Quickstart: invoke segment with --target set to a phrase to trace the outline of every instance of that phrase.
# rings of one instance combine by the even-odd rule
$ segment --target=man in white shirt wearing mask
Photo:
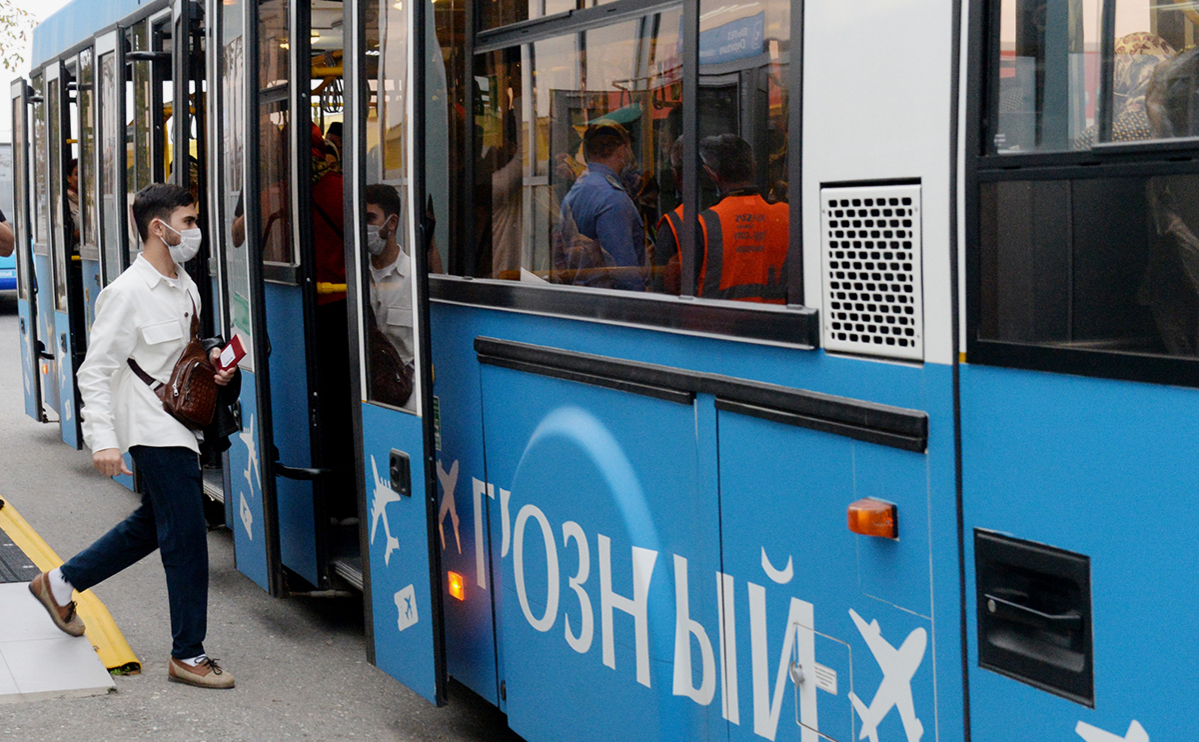
[[[371,398],[398,406],[407,406],[411,399],[415,349],[414,344],[413,286],[410,255],[400,246],[398,238],[401,233],[401,199],[395,187],[384,184],[371,184],[365,190],[367,247],[369,253],[371,278],[370,301],[375,324],[398,354],[401,368],[393,370],[404,378],[396,384],[376,384]],[[378,349],[371,349],[372,379],[383,373],[376,365],[386,362]]]
[[[159,549],[166,574],[173,640],[168,679],[209,688],[232,688],[235,678],[205,654],[208,583],[208,555],[197,435],[168,413],[154,391],[131,370],[130,359],[157,381],[166,381],[190,339],[192,314],[201,311],[201,294],[182,266],[195,255],[203,241],[191,192],[175,185],[152,184],[138,193],[131,209],[145,248],[132,265],[99,294],[88,352],[77,376],[82,402],[83,432],[97,470],[106,476],[130,473],[121,454],[129,452],[137,465],[143,490],[141,506],[125,520],[59,568],[37,576],[30,584],[31,593],[46,607],[54,623],[66,633],[79,636],[85,631],[71,598],[73,590],[85,591]],[[228,385],[235,370],[217,373],[216,384]]]

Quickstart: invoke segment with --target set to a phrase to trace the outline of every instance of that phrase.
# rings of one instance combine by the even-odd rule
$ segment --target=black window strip
[[[583,383],[604,388],[608,388],[686,405],[691,405],[695,399],[694,394],[682,391],[644,384],[608,376],[584,373],[563,368],[559,366],[531,363],[497,356],[479,354],[479,363],[555,378]]]
[[[475,347],[480,363],[517,368],[538,374],[569,378],[563,373],[587,377],[585,382],[620,389],[616,384],[631,385],[637,393],[650,394],[649,390],[668,391],[690,395],[701,393],[715,395],[729,410],[744,411],[753,407],[755,416],[773,415],[772,419],[913,451],[925,451],[928,432],[928,416],[925,412],[731,377],[484,337],[475,337]],[[679,397],[671,401],[690,402]]]
[[[431,300],[595,321],[608,322],[697,334],[724,336],[782,344],[803,349],[815,349],[820,344],[817,310],[805,307],[691,300],[615,291],[610,292],[567,286],[532,286],[515,282],[430,275],[429,287]]]
[[[926,438],[911,437],[792,413],[780,410],[717,398],[716,403],[717,409],[775,422],[851,438],[858,440],[915,452],[923,452],[926,447]]]

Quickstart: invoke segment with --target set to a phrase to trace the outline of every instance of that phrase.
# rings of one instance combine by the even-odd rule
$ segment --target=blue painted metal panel
[[[50,357],[39,359],[38,365],[43,407],[57,415],[59,411],[59,375],[57,367],[58,347],[53,305],[53,289],[52,270],[49,255],[33,254],[35,285],[38,289],[38,300],[34,303],[38,313],[37,322],[37,337],[41,341],[43,351]]]
[[[362,407],[363,451],[369,509],[369,567],[375,648],[375,663],[383,671],[431,702],[435,702],[436,688],[429,551],[429,539],[436,537],[429,532],[426,514],[422,420],[416,416],[364,403]],[[392,449],[407,453],[410,457],[412,497],[403,497],[392,490],[389,463]]]
[[[84,259],[82,263],[82,274],[86,339],[90,341],[92,327],[95,317],[95,307],[97,299],[102,287],[99,261]]]
[[[721,738],[725,725],[709,694],[718,678],[711,642],[717,637],[718,614],[713,577],[719,569],[718,516],[714,492],[701,490],[696,481],[697,448],[693,407],[494,367],[482,368],[488,480],[496,489],[492,510],[493,543],[500,540],[504,591],[502,618],[508,723],[528,739],[559,739],[565,730],[576,740],[687,740]],[[676,623],[677,605],[684,605],[692,622]],[[635,573],[645,580],[638,589]]]
[[[463,314],[438,313],[431,318],[432,336],[437,339],[433,349],[435,384],[441,422],[436,448],[439,506],[439,540],[443,571],[462,575],[465,582],[465,600],[459,600],[448,593],[448,581],[442,582],[448,674],[493,704],[501,706],[496,665],[496,651],[492,599],[498,574],[492,569],[488,519],[490,502],[486,494],[483,451],[479,443],[482,402],[471,329]],[[475,369],[458,374],[452,369]]]
[[[32,41],[31,67],[35,68],[51,58],[83,41],[99,31],[150,3],[143,0],[74,0],[50,16],[33,30]]]
[[[257,418],[257,386],[255,374],[243,369],[239,400],[242,411],[242,431],[231,437],[228,455],[231,483],[228,496],[233,499],[234,518],[228,523],[233,532],[237,568],[265,590],[270,591],[266,552],[266,537],[264,522],[261,452],[259,440],[259,422]]]
[[[282,464],[298,467],[311,466],[308,390],[302,298],[299,287],[265,283],[264,289],[267,324],[271,347],[271,410],[274,439]],[[312,482],[275,477],[281,557],[283,564],[314,585],[321,584],[318,573],[314,492]]]
[[[882,639],[897,649],[911,637],[909,661],[886,666],[901,694],[911,693],[912,730],[933,729],[936,716],[935,691],[928,641],[932,627],[929,615],[928,486],[926,454],[903,451],[722,411],[719,417],[721,514],[724,570],[734,593],[726,603],[726,614],[735,616],[737,672],[740,682],[740,724],[733,727],[732,739],[817,739],[805,727],[846,742],[853,691],[863,704],[854,721],[859,729],[876,722],[880,739],[919,739],[919,734],[905,736],[899,713],[887,713],[887,703],[866,711],[883,679],[880,664],[891,661],[885,644],[873,655],[855,621],[851,609],[868,625],[877,618]],[[893,542],[854,535],[846,527],[846,507],[856,499],[884,495],[897,504],[902,528],[900,540]],[[788,678],[783,658],[798,658],[807,680],[797,688]],[[897,573],[894,583],[883,582],[887,599],[869,595],[865,588],[887,573]],[[850,648],[852,673],[828,673],[845,659]],[[817,676],[837,678],[819,690]],[[776,685],[786,684],[781,697]]]
[[[437,303],[431,311],[436,340],[437,392],[442,406],[443,457],[459,461],[458,492],[469,478],[491,481],[496,500],[485,496],[492,544],[487,554],[495,580],[492,596],[496,609],[497,652],[502,677],[506,679],[510,720],[520,716],[511,671],[517,663],[526,662],[528,644],[514,644],[517,632],[533,633],[513,586],[513,555],[503,556],[502,481],[497,473],[514,474],[528,441],[516,427],[496,433],[495,401],[509,406],[541,406],[539,390],[544,380],[514,382],[488,393],[481,414],[473,390],[481,375],[500,371],[489,366],[480,371],[471,343],[480,335],[720,374],[927,411],[931,426],[927,455],[882,449],[860,461],[848,490],[900,502],[901,548],[860,542],[845,529],[845,507],[850,500],[839,501],[832,525],[805,528],[850,539],[852,548],[842,556],[849,561],[848,588],[826,637],[816,626],[815,642],[824,664],[847,678],[852,654],[857,691],[867,707],[883,676],[847,610],[853,606],[868,627],[878,618],[881,635],[898,647],[919,628],[928,639],[924,657],[914,679],[922,698],[916,704],[926,732],[922,739],[959,740],[964,737],[953,422],[952,368],[926,364],[924,368],[828,356],[827,354]],[[697,444],[697,492],[716,484],[716,412],[709,402],[697,402],[689,433]],[[848,700],[849,684],[835,697],[823,691],[818,696],[819,717],[841,736],[851,726],[856,738],[859,717]],[[618,671],[596,675],[591,690],[595,697],[607,699],[617,684],[632,684],[670,697],[674,683],[651,690],[638,685],[626,659],[618,664]],[[765,603],[773,674],[789,604],[770,593]],[[749,647],[748,576],[762,567],[747,553],[751,563],[736,574],[733,597],[740,601],[741,641]],[[548,723],[517,729],[533,742],[571,737],[585,724],[578,719],[555,729]],[[739,728],[753,730],[752,662],[739,673],[742,716]],[[545,560],[537,519],[527,520],[530,556],[526,572],[536,575],[535,559]],[[758,474],[759,489],[767,493],[804,477],[804,472]],[[569,479],[570,503],[583,499],[575,494],[598,486],[594,477]],[[452,659],[458,632],[464,636],[471,626],[447,620],[448,643]],[[910,465],[901,480],[887,474],[895,463],[908,456],[921,463]],[[903,727],[894,711],[882,721],[883,740]],[[559,679],[544,679],[540,686],[543,701],[546,693],[558,693]],[[480,423],[486,421],[486,476],[478,475],[484,446]],[[781,722],[779,735],[798,729],[794,699],[788,727]],[[575,595],[562,576],[561,600],[564,606]],[[549,635],[563,646],[565,629],[557,623]],[[699,641],[693,639],[693,669],[698,683]],[[573,553],[559,539],[560,567],[565,572],[565,555]],[[719,717],[722,711],[718,694],[706,711]],[[519,509],[510,494],[509,531]],[[680,463],[658,461],[657,468],[675,471]],[[719,626],[707,622],[705,630],[713,642]],[[602,713],[611,714],[620,705],[607,700]],[[633,654],[631,637],[616,651]],[[640,423],[649,428],[661,424],[656,415]],[[709,596],[715,596],[714,577],[705,578]],[[931,675],[938,670],[935,698],[931,698]],[[887,564],[900,564],[900,574],[888,574]],[[741,547],[731,536],[724,537],[725,547]],[[561,528],[538,501],[554,529]],[[665,614],[674,625],[674,605]],[[442,552],[454,559],[455,545]],[[746,663],[752,656],[748,648],[741,654]],[[617,611],[617,634],[624,615]],[[452,669],[455,678],[465,674],[461,668]],[[464,557],[469,551],[462,528]],[[691,563],[691,552],[677,552]],[[596,416],[616,413],[602,408]],[[741,443],[751,448],[758,440]]]
[[[58,389],[60,433],[63,441],[77,449],[81,447],[81,439],[76,401],[74,357],[69,315],[64,312],[54,312],[55,332],[53,336],[57,355],[57,377],[56,381]]]
[[[1194,561],[1194,535],[1186,523],[1199,483],[1194,441],[1199,439],[1199,390],[974,366],[962,366],[963,495],[967,535],[975,528],[989,529],[1091,556],[1095,706],[1091,709],[977,667],[977,618],[973,600],[967,600],[972,730],[975,742],[1018,739],[1077,740],[1080,721],[1123,740],[1135,720],[1147,736],[1132,735],[1127,739],[1193,739],[1199,737],[1199,718],[1191,712],[1199,677],[1199,655],[1192,640],[1199,604]],[[969,596],[975,589],[974,568],[967,568]],[[966,565],[973,565],[972,538],[967,538]]]
[[[38,390],[40,383],[36,342],[37,319],[34,315],[35,309],[27,299],[18,299],[18,322],[21,339],[21,353],[23,384],[26,415],[38,421],[42,420]]]

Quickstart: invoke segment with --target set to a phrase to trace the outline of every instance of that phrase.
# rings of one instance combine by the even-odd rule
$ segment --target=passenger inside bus
[[[409,406],[413,386],[415,350],[414,346],[411,259],[400,243],[402,206],[400,196],[395,187],[387,184],[371,184],[365,189],[367,234],[366,247],[370,257],[370,311],[367,317],[369,329],[368,356],[372,399],[398,407]]]
[[[700,214],[703,256],[697,280],[696,295],[711,298],[781,304],[786,302],[786,261],[789,239],[789,208],[785,202],[768,202],[754,183],[757,169],[751,147],[746,140],[732,133],[703,138],[699,146],[699,153],[706,172],[717,186],[720,201]]]
[[[633,150],[630,136],[620,124],[601,121],[590,125],[584,134],[583,143],[587,169],[575,182],[562,203],[559,231],[555,240],[554,267],[567,283],[605,288],[644,291],[646,287],[646,259],[644,226],[638,208],[621,176],[633,163]]]

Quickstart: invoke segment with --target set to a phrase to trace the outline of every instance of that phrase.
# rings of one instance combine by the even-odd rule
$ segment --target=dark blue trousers
[[[159,549],[166,574],[173,640],[172,657],[186,659],[202,655],[206,630],[208,583],[207,527],[203,509],[202,477],[197,454],[188,448],[135,446],[130,449],[144,490],[141,506],[125,520],[62,566],[62,574],[79,591],[87,590]]]

